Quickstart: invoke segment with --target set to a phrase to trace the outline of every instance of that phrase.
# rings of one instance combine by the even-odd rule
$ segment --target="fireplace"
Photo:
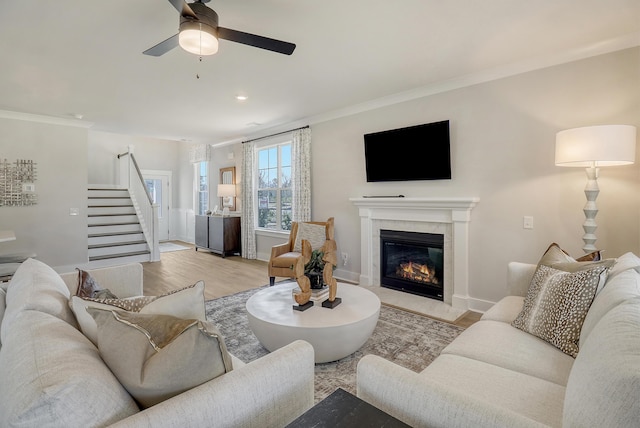
[[[380,229],[380,282],[382,287],[393,289],[423,296],[442,301],[444,300],[444,234],[439,234],[389,230]]]

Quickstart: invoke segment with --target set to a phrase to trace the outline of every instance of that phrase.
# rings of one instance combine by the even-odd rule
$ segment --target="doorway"
[[[170,232],[170,216],[172,205],[171,189],[170,185],[172,181],[172,171],[150,170],[141,171],[146,186],[151,197],[153,203],[158,205],[158,237],[159,241],[165,241],[169,240]]]

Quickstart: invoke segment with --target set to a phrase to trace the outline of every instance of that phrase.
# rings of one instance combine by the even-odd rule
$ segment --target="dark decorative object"
[[[300,305],[293,305],[293,309],[301,312],[306,310],[314,306],[314,302],[313,301],[309,301],[304,304]]]
[[[324,286],[323,273],[325,262],[323,261],[324,253],[319,250],[313,250],[311,254],[311,259],[305,266],[304,274],[309,278],[310,284],[311,289],[320,289]]]

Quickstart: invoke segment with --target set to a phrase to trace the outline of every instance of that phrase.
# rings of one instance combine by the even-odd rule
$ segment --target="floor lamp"
[[[586,167],[588,181],[584,191],[586,196],[587,202],[583,209],[586,219],[583,225],[584,232],[583,239],[584,243],[583,250],[587,253],[596,250],[595,244],[596,240],[595,231],[597,227],[595,220],[598,210],[595,202],[599,192],[597,180],[600,167],[634,164],[635,159],[636,137],[636,127],[626,125],[605,125],[576,128],[559,132],[556,136],[555,157],[556,166],[577,167]]]

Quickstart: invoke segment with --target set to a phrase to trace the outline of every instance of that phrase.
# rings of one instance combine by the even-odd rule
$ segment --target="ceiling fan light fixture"
[[[193,54],[206,56],[215,54],[218,50],[218,40],[215,35],[213,28],[200,22],[184,22],[180,24],[179,45],[186,51]]]

